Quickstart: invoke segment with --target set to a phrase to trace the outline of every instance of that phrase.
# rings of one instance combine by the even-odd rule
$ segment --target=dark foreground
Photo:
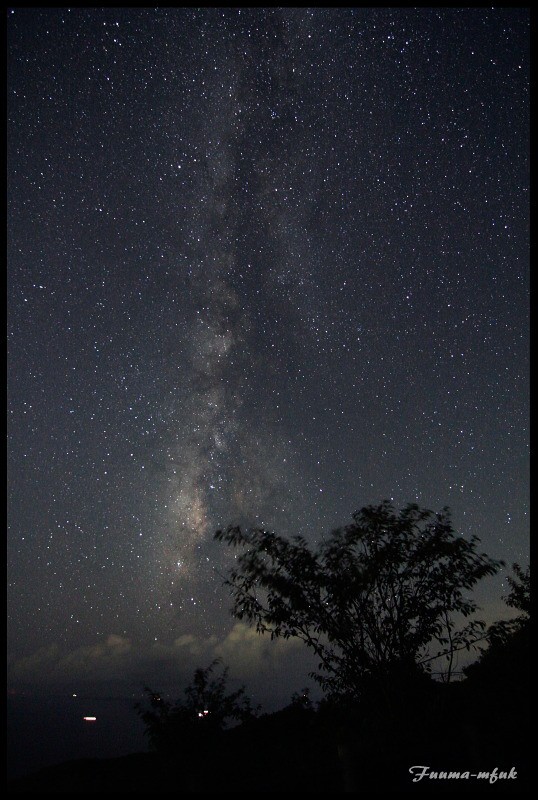
[[[174,754],[139,753],[112,759],[83,759],[45,768],[34,774],[8,783],[8,792],[68,793],[75,792],[171,792],[180,793],[253,791],[258,792],[356,792],[361,791],[448,792],[525,792],[529,790],[528,745],[527,731],[519,716],[508,713],[494,701],[492,715],[484,714],[462,723],[460,701],[465,701],[464,693],[453,686],[449,705],[444,705],[442,719],[418,709],[414,718],[408,718],[403,731],[399,725],[376,724],[372,719],[367,721],[321,709],[317,711],[291,706],[277,713],[263,716],[207,740],[179,742]],[[432,771],[457,771],[461,778],[424,777],[417,782],[412,781],[411,767],[428,767]],[[490,773],[495,769],[513,777],[475,777],[479,772]]]

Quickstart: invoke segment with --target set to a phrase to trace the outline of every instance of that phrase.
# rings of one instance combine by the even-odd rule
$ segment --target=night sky
[[[435,510],[450,505],[455,528],[466,537],[476,533],[489,556],[528,563],[528,290],[529,10],[500,8],[196,8],[17,8],[8,12],[8,645],[11,682],[74,685],[81,680],[130,680],[137,684],[181,675],[221,654],[239,680],[301,688],[289,678],[290,664],[303,665],[303,648],[288,642],[269,643],[233,620],[222,576],[233,556],[212,534],[226,524],[260,525],[316,543],[363,505],[391,498],[398,508],[411,501]],[[505,614],[506,570],[477,592],[488,621]]]

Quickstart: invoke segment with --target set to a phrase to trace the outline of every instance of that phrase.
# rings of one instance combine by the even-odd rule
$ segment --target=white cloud
[[[290,699],[292,692],[302,687],[307,673],[312,667],[303,644],[297,639],[278,639],[271,641],[268,635],[262,636],[243,622],[237,622],[220,638],[214,635],[205,637],[186,632],[169,644],[157,642],[144,646],[136,645],[127,637],[112,633],[97,642],[79,647],[69,652],[62,652],[57,644],[41,649],[31,655],[12,662],[9,669],[9,682],[39,685],[62,684],[85,682],[124,682],[133,685],[148,684],[154,688],[175,687],[174,692],[189,685],[196,667],[206,667],[216,658],[220,658],[224,666],[228,667],[231,685],[238,682],[257,692],[267,690],[271,696]]]
[[[103,642],[79,647],[70,652],[62,653],[56,643],[27,657],[22,658],[12,663],[9,677],[16,681],[43,682],[80,679],[98,679],[107,678],[126,666],[125,662],[132,649],[131,641],[127,638],[111,633]]]

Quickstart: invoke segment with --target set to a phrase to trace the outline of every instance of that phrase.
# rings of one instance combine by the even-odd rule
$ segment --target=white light
[[[83,719],[88,722],[94,722],[96,721],[96,717],[94,716],[84,716]]]

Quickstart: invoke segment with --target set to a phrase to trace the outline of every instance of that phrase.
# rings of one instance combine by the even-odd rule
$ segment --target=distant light
[[[76,692],[75,694],[74,692],[72,695],[73,698],[76,698],[77,696]]]
[[[83,720],[89,722],[94,722],[96,721],[96,717],[94,716],[85,716],[84,715]]]

